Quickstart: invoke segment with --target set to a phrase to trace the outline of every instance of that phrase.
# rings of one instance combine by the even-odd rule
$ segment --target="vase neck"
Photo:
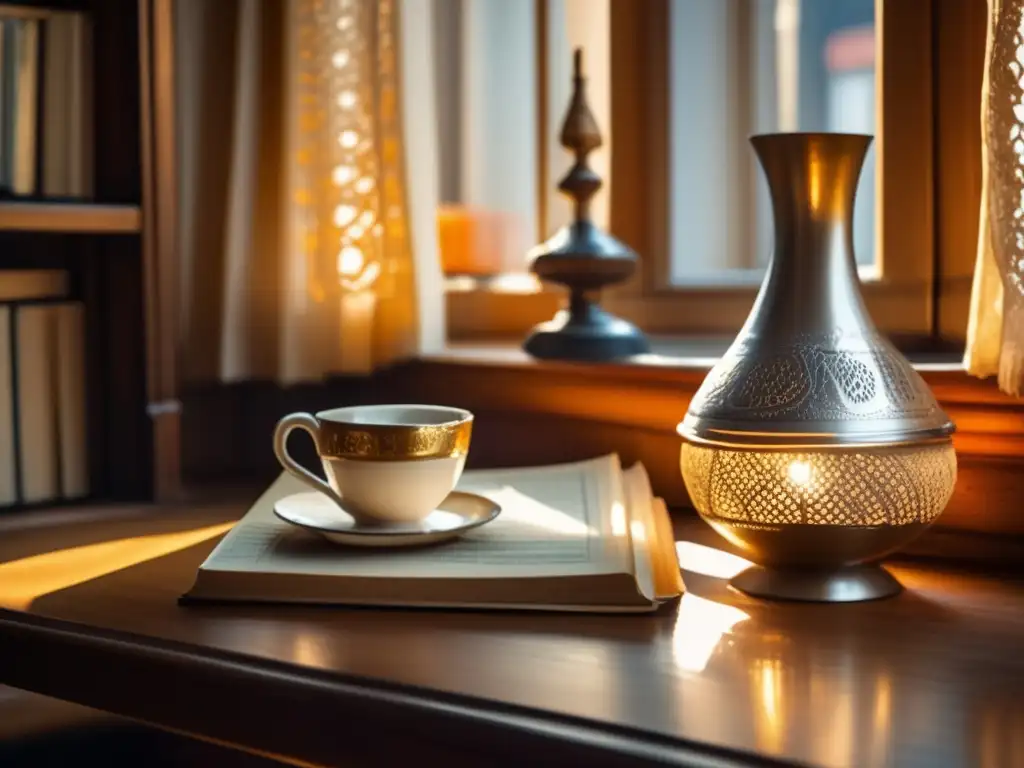
[[[771,323],[789,332],[811,330],[857,332],[871,326],[860,296],[852,238],[853,205],[861,167],[872,137],[847,134],[777,134],[753,137],[751,142],[767,177],[772,200],[775,236],[772,260],[753,315],[771,314]]]

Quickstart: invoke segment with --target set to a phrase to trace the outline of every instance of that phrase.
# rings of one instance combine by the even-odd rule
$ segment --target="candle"
[[[462,206],[442,206],[437,213],[439,251],[443,270],[446,275],[490,276],[502,272],[502,258],[510,224],[508,217],[500,213],[467,208]]]

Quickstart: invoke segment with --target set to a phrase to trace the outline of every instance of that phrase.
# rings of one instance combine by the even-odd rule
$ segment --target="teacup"
[[[371,405],[338,408],[315,413],[293,413],[281,419],[275,428],[274,451],[283,468],[311,487],[326,495],[361,523],[409,523],[421,520],[434,511],[453,489],[461,476],[470,444],[473,416],[471,412],[458,408],[430,405]],[[326,476],[326,482],[297,463],[287,452],[287,436],[296,428],[304,429],[312,436]]]

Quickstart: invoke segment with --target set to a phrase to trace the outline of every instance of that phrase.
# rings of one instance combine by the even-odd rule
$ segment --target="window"
[[[855,246],[869,309],[882,330],[917,342],[935,332],[932,151],[933,145],[931,2],[903,3],[893,0],[542,0],[510,8],[500,0],[434,0],[459,6],[464,18],[446,34],[461,36],[461,51],[473,45],[484,72],[467,73],[449,61],[438,66],[459,69],[461,129],[458,160],[444,160],[448,202],[486,210],[474,220],[486,222],[489,209],[497,209],[499,223],[480,227],[503,246],[477,273],[524,272],[524,243],[537,243],[569,218],[555,188],[570,159],[557,144],[558,125],[566,107],[572,46],[584,44],[589,98],[607,143],[594,161],[606,184],[599,222],[641,254],[641,270],[627,285],[608,291],[604,303],[651,334],[733,334],[747,315],[771,252],[772,228],[767,186],[746,139],[753,133],[797,130],[875,133],[876,140],[862,173],[855,215]],[[561,299],[558,290],[519,280],[520,296],[501,290],[503,278],[480,291],[480,282],[452,282],[449,302],[451,335],[519,338],[532,324],[550,318]],[[466,182],[486,166],[485,177],[495,183],[487,198]],[[467,136],[486,116],[493,134],[486,147]],[[483,118],[474,111],[486,103],[489,112]]]
[[[528,273],[528,251],[570,220],[570,205],[554,188],[571,164],[571,157],[559,146],[558,133],[571,90],[571,59],[574,46],[586,47],[590,104],[607,130],[610,90],[608,84],[610,49],[608,0],[547,0],[512,2],[505,0],[434,0],[435,73],[440,152],[439,225],[442,257],[452,292],[484,284],[494,291],[519,293],[539,290],[540,286]],[[609,172],[608,135],[604,147],[591,157],[593,167],[607,179]],[[607,190],[594,200],[595,218],[607,225]]]
[[[874,0],[777,0],[773,2],[708,2],[704,0],[669,0],[670,250],[668,281],[674,286],[759,281],[771,256],[772,234],[770,202],[764,177],[746,141],[747,135],[780,131],[815,131],[875,133],[875,64]],[[861,176],[855,213],[855,251],[864,274],[874,274],[875,153],[872,147]]]
[[[505,2],[501,0],[436,0],[434,33],[436,94],[438,115],[440,198],[439,226],[445,269],[452,277],[480,276],[524,271],[524,253],[536,242],[538,226],[538,166],[537,39],[534,2]]]

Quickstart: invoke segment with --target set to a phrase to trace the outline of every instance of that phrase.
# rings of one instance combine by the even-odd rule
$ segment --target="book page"
[[[306,486],[284,473],[215,549],[202,568],[206,570],[293,573],[391,578],[488,578],[632,573],[632,557],[621,471],[617,457],[609,456],[584,462],[541,468],[466,472],[457,489],[490,497],[503,508],[497,519],[453,541],[430,547],[390,550],[343,547],[277,519],[273,512],[274,502],[292,493],[306,491]]]
[[[630,536],[633,548],[634,569],[639,592],[649,600],[653,601],[657,599],[654,576],[654,562],[652,548],[655,543],[651,507],[653,495],[648,476],[642,464],[637,463],[623,473],[624,488],[629,512]]]
[[[652,599],[665,600],[678,596],[685,590],[676,555],[671,523],[666,505],[662,499],[654,497],[648,473],[642,464],[636,463],[623,473],[630,508],[631,530],[636,560],[637,581],[642,593]]]
[[[652,507],[657,545],[655,549],[655,583],[659,599],[679,596],[685,592],[685,586],[676,550],[672,524],[668,509],[663,499],[655,497]]]

